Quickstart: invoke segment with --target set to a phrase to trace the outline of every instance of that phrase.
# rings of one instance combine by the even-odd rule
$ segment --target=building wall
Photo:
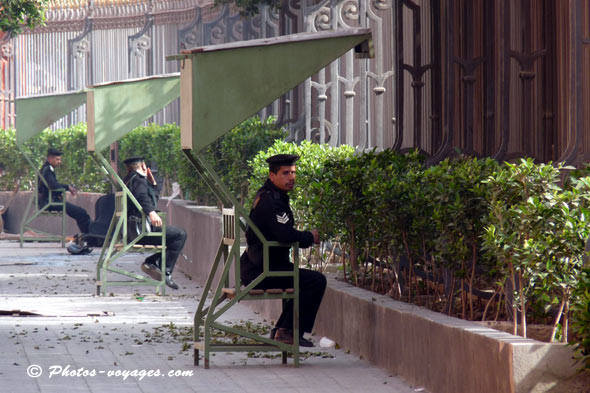
[[[360,148],[420,148],[436,162],[459,151],[506,161],[529,155],[540,161],[559,161],[581,165],[590,153],[590,74],[585,72],[590,64],[590,0],[354,0],[343,2],[327,0],[286,1],[279,14],[265,8],[256,18],[243,18],[228,7],[216,7],[194,0],[133,0],[122,6],[106,1],[90,3],[83,7],[68,8],[71,2],[54,0],[47,26],[11,39],[0,37],[0,128],[14,127],[14,98],[23,96],[77,90],[96,83],[178,71],[178,63],[164,59],[184,48],[286,34],[358,27],[371,27],[376,57],[366,60],[354,59],[351,51],[261,111],[263,117],[273,115],[290,130],[289,140],[307,139],[334,145],[345,143]],[[179,102],[175,101],[149,121],[179,123]],[[52,127],[64,127],[85,119],[83,107],[58,122]]]

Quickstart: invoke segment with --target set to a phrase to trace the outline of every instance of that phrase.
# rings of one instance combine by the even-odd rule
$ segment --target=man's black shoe
[[[176,290],[180,288],[179,287],[172,279],[171,275],[167,275],[166,278],[166,285],[171,288]]]
[[[313,342],[304,338],[302,335],[299,339],[299,346],[304,347],[313,347],[315,346]]]
[[[162,277],[161,275],[161,271],[159,267],[150,262],[144,262],[141,266],[141,270],[148,275],[153,279],[157,281],[161,281]]]
[[[271,330],[271,339],[275,339],[277,341],[288,344],[293,345],[293,335],[291,329],[279,328],[275,328]],[[304,338],[300,335],[299,342],[299,347],[314,347],[315,345],[311,341]]]

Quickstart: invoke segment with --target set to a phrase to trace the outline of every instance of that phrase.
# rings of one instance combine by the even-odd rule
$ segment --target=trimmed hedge
[[[334,148],[305,142],[299,145],[278,141],[268,150],[260,152],[252,161],[254,177],[251,182],[250,199],[267,176],[268,169],[264,159],[275,153],[292,153],[301,155],[296,188],[292,194],[292,208],[301,227],[318,228],[324,240],[338,245],[348,257],[344,261],[345,276],[354,283],[405,300],[428,298],[430,307],[468,319],[484,319],[493,301],[497,312],[515,320],[515,334],[518,315],[525,336],[527,319],[542,323],[553,322],[555,339],[574,342],[580,359],[587,367],[590,362],[589,340],[588,273],[582,274],[585,241],[590,233],[590,178],[583,174],[567,175],[565,167],[534,163],[530,158],[513,164],[459,156],[427,168],[418,152],[403,154],[391,151],[356,153],[348,146]],[[567,336],[569,319],[574,336]]]
[[[94,162],[86,150],[86,125],[82,123],[70,128],[53,132],[43,132],[28,141],[22,148],[39,169],[45,160],[48,147],[53,147],[66,152],[62,158],[62,165],[59,170],[58,179],[61,183],[74,184],[81,190],[91,192],[107,192],[110,188],[110,184],[104,176],[98,170]],[[0,180],[0,188],[4,190],[14,190],[18,183],[21,190],[31,190],[35,183],[35,173],[16,146],[15,130],[3,130],[0,134],[0,160],[5,166],[5,174]]]
[[[151,124],[139,127],[122,138],[119,142],[119,175],[124,176],[125,170],[122,160],[130,156],[143,155],[156,171],[164,188],[162,195],[170,195],[172,183],[179,182],[185,198],[192,199],[211,204],[217,204],[217,200],[194,170],[180,149],[180,128],[173,124],[162,126]],[[260,149],[266,149],[275,140],[287,136],[286,131],[276,127],[272,118],[262,121],[255,117],[243,122],[209,147],[205,154],[217,172],[238,198],[246,196],[245,185],[251,174],[251,170],[247,163]],[[63,163],[59,170],[58,177],[60,182],[76,185],[80,190],[90,192],[108,192],[111,188],[110,182],[98,168],[86,150],[86,125],[82,123],[70,128],[51,132],[43,132],[26,143],[22,148],[40,168],[45,159],[47,150],[50,146],[64,151]],[[14,190],[18,182],[21,190],[29,190],[33,188],[36,174],[15,146],[15,130],[4,130],[0,135],[0,160],[5,166],[5,174],[0,180],[0,188],[6,190]],[[108,149],[101,153],[108,158]]]

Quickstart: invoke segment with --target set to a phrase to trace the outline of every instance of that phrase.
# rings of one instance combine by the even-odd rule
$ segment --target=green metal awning
[[[180,82],[179,73],[161,76],[155,76],[118,82],[107,83],[94,86],[88,90],[87,120],[88,124],[87,151],[100,151],[119,139],[138,126],[150,116],[166,106],[180,95]]]
[[[30,97],[16,98],[16,145],[20,146],[33,137],[40,133],[56,121],[68,114],[86,102],[86,95],[84,91],[79,92],[34,96]]]
[[[201,150],[241,122],[296,86],[310,76],[320,70],[352,48],[365,57],[372,56],[371,33],[369,29],[350,29],[315,33],[305,33],[266,39],[247,41],[203,47],[184,51],[179,55],[167,58],[181,60],[181,143],[183,149]]]

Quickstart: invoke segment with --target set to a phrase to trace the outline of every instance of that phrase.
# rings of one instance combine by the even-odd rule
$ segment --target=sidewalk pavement
[[[302,348],[302,361],[299,368],[293,368],[291,358],[286,366],[281,364],[280,353],[213,353],[209,370],[193,366],[192,334],[193,316],[202,289],[180,271],[175,272],[174,279],[181,286],[177,292],[168,288],[166,297],[154,296],[154,287],[110,287],[107,296],[95,297],[96,263],[100,250],[84,256],[71,255],[56,243],[26,243],[22,250],[17,242],[2,240],[0,246],[0,391],[13,393],[90,392],[96,393],[167,392],[177,393],[192,392],[356,392],[360,391],[405,393],[426,392],[423,388],[411,386],[400,378],[342,350],[316,347],[307,352]],[[267,331],[271,322],[262,319],[248,308],[240,304],[231,309],[226,322],[237,324],[251,324]],[[139,265],[145,255],[129,254],[120,259],[119,266],[139,272]],[[311,337],[317,344],[321,337]]]

